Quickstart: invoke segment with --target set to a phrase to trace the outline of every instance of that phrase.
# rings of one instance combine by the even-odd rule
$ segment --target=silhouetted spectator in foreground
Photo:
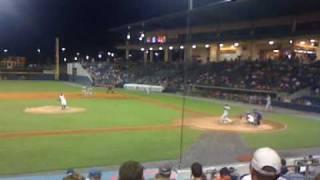
[[[266,148],[261,148],[255,151],[255,152],[251,161],[250,166],[250,175],[245,176],[240,179],[245,180],[275,180],[280,176],[281,170],[281,159],[277,152],[271,148],[265,147]]]
[[[119,171],[119,180],[143,180],[143,172],[144,168],[139,162],[133,161],[128,161],[124,163],[123,163],[120,168]]]
[[[206,176],[203,173],[202,165],[200,163],[196,162],[192,164],[191,167],[191,171],[192,175],[191,179],[194,180],[206,180]]]
[[[231,180],[231,177],[229,169],[227,167],[223,167],[225,168],[220,169],[219,174],[221,175],[216,179],[219,180]]]
[[[171,175],[171,167],[168,165],[164,165],[160,167],[159,168],[159,172],[156,174],[155,179],[158,180],[169,180]]]
[[[102,179],[102,175],[101,171],[93,169],[94,170],[91,170],[89,171],[88,180],[101,180]]]
[[[67,171],[67,176],[64,177],[63,180],[85,180],[85,177],[84,177],[78,173],[76,172],[72,169],[71,169]]]

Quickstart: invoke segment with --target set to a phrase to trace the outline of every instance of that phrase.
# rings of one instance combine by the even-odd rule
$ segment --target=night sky
[[[104,50],[111,47],[119,39],[113,34],[107,31],[108,29],[122,25],[181,10],[186,10],[188,0],[0,0],[0,49],[8,48],[11,55],[32,56],[38,47],[41,48],[41,54],[45,56],[52,56],[54,47],[54,38],[58,35],[61,39],[61,44],[69,50],[69,53],[79,51],[85,53],[94,53],[100,50]],[[204,4],[213,0],[197,0],[197,4]]]

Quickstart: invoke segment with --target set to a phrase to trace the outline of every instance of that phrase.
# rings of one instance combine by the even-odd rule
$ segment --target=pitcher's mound
[[[244,121],[239,118],[232,118],[233,122],[229,124],[223,124],[219,122],[219,117],[204,117],[202,118],[197,118],[191,119],[186,121],[186,125],[192,128],[194,128],[204,130],[224,131],[233,132],[247,132],[251,133],[262,132],[274,131],[281,130],[286,128],[286,125],[276,122],[267,120],[263,120],[261,125],[257,127],[250,125]]]
[[[64,110],[61,109],[61,106],[42,106],[38,107],[26,108],[25,111],[26,113],[39,114],[56,114],[73,113],[77,113],[86,111],[86,109],[84,108],[72,107],[68,107]]]

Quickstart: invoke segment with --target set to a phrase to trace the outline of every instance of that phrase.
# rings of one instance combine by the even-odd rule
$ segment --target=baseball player
[[[66,109],[67,105],[67,101],[63,93],[62,93],[59,95],[59,99],[61,104],[61,109],[64,110]]]
[[[227,104],[225,104],[223,114],[220,119],[221,122],[225,124],[233,122],[232,121],[229,117],[228,118],[229,112],[230,108],[231,109],[229,105]]]
[[[246,115],[246,119],[249,124],[255,124],[255,119],[253,115],[251,114],[253,113],[248,112]]]
[[[265,111],[273,110],[272,109],[271,102],[271,97],[269,94],[266,99]]]

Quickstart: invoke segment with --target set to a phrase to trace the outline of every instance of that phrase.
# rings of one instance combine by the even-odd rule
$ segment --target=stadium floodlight
[[[180,47],[181,50],[185,48],[184,47],[182,44]]]
[[[140,50],[143,52],[144,50],[145,52],[145,48],[142,47]]]
[[[163,47],[159,47],[159,50],[162,51],[163,49]]]
[[[90,58],[87,54],[86,59],[87,60],[91,59]]]
[[[275,42],[271,40],[271,41],[268,42],[269,45],[274,45],[275,43]]]
[[[193,46],[192,44],[192,48],[195,49],[198,47],[194,44]]]
[[[224,44],[220,43],[222,44],[219,44],[220,48],[224,47]]]
[[[169,50],[173,50],[175,48],[173,46],[169,46]]]
[[[233,44],[234,47],[238,47],[239,46],[239,42],[238,44],[237,42]]]
[[[206,43],[205,48],[209,49],[207,48],[210,48],[210,46],[211,45],[207,44]]]
[[[307,43],[305,41],[301,41],[300,44],[301,45],[305,45]]]

